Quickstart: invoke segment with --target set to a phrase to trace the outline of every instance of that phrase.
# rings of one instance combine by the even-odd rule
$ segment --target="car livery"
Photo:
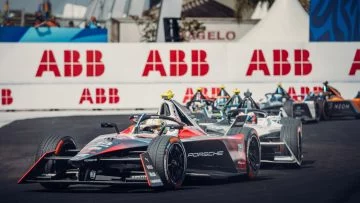
[[[328,120],[335,117],[347,117],[352,116],[358,119],[360,119],[360,90],[358,93],[353,99],[344,99],[341,95],[339,91],[335,88],[329,85],[327,81],[323,83],[323,93],[321,97],[324,100],[322,108],[321,116],[323,120]]]
[[[172,91],[163,95],[164,99],[157,114],[147,114],[135,115],[130,117],[132,124],[120,132],[115,123],[102,123],[101,126],[105,128],[115,128],[116,133],[101,135],[92,140],[83,149],[78,149],[76,143],[72,137],[66,136],[48,136],[41,143],[36,154],[36,161],[19,180],[18,184],[33,183],[39,183],[47,189],[62,189],[75,184],[111,185],[126,184],[146,184],[151,187],[178,188],[182,185],[185,176],[197,176],[224,177],[243,175],[251,179],[256,177],[260,167],[261,154],[260,141],[255,129],[248,127],[229,126],[232,130],[222,135],[207,133],[188,115],[186,108],[172,99]]]

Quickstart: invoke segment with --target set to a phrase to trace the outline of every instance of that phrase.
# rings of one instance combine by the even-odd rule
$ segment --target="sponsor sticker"
[[[223,156],[224,151],[217,151],[215,152],[200,152],[188,153],[188,157],[195,157],[193,158],[202,157],[208,157],[219,156]]]

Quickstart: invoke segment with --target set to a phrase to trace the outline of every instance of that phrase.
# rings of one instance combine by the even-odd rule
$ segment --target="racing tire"
[[[324,101],[321,106],[321,120],[322,120],[326,121],[331,119],[332,118],[328,115],[327,111],[327,107],[328,103],[325,101]]]
[[[286,117],[282,117],[280,121],[280,124],[285,125],[300,125],[301,127],[302,123],[300,119],[298,119],[290,118]]]
[[[239,132],[244,135],[245,135],[244,144],[245,142],[246,156],[246,162],[247,160],[246,167],[246,178],[250,180],[252,180],[256,178],[260,169],[261,161],[261,150],[260,141],[254,129],[247,127],[243,127],[241,131]]]
[[[280,133],[280,140],[286,143],[295,157],[297,161],[291,166],[300,167],[301,167],[303,157],[302,144],[302,138],[301,121],[299,125],[299,121],[295,119],[292,120],[294,121],[287,121],[287,123],[282,126]]]
[[[187,165],[187,160],[185,148],[183,144],[179,138],[174,136],[158,136],[152,140],[148,147],[147,151],[149,154],[153,164],[155,170],[158,174],[163,184],[165,189],[175,189],[180,188],[185,178],[185,174]]]
[[[322,105],[320,102],[315,102],[315,122],[319,122],[321,119],[321,115],[323,110]]]
[[[294,101],[288,100],[284,103],[283,108],[285,111],[288,117],[293,117],[293,102]]]
[[[76,149],[77,145],[73,138],[69,136],[51,135],[46,137],[45,137],[40,144],[37,151],[35,155],[35,162],[44,154],[50,152],[54,152],[58,156],[66,156],[67,154],[66,150],[71,149]],[[43,171],[45,173],[55,173],[58,177],[58,175],[61,176],[65,171],[67,163],[63,161],[49,160],[45,165]],[[44,188],[52,190],[56,190],[68,188],[69,184],[59,183],[40,183]]]

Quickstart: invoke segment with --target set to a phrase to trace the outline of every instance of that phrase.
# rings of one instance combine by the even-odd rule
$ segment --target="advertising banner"
[[[226,86],[229,92],[235,88],[252,91],[255,99],[259,100],[265,93],[274,91],[277,83],[282,82],[285,88],[293,95],[304,94],[321,87],[323,81],[328,81],[337,88],[346,98],[353,98],[360,89],[360,43],[282,44],[253,44],[231,43],[181,44],[127,44],[66,44],[0,44],[0,78],[1,102],[0,109],[60,109],[157,108],[161,93],[169,89],[173,89],[179,101],[186,103],[197,87],[204,87],[208,94],[215,94],[217,89],[222,85]]]

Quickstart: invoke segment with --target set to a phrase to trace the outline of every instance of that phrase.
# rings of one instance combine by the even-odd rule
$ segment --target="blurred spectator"
[[[8,18],[9,10],[9,2],[10,1],[6,0],[3,6],[3,18],[6,19]]]
[[[68,27],[75,27],[74,24],[74,22],[72,20],[68,22]]]
[[[39,26],[44,20],[41,12],[39,11],[38,10],[35,14],[35,21],[34,26]]]
[[[49,27],[60,27],[60,25],[56,20],[55,16],[53,16],[48,20],[46,21],[46,25]]]
[[[39,24],[35,25],[35,27],[60,27],[60,24],[56,21],[56,17],[54,16],[53,15],[50,19],[43,22]],[[37,23],[36,21],[35,23]]]
[[[52,9],[52,3],[51,5],[50,0],[45,0],[42,6],[42,8],[43,14],[46,20],[48,20],[50,18]]]
[[[88,28],[93,29],[100,28],[100,27],[97,21],[96,17],[92,16],[91,16],[90,20],[86,25],[85,27]]]
[[[5,26],[3,27],[8,26],[14,26],[14,22],[12,21],[8,18],[6,19],[4,19],[2,26]]]
[[[38,27],[42,26],[43,21],[39,20],[40,19],[35,19],[34,26],[34,27]]]

